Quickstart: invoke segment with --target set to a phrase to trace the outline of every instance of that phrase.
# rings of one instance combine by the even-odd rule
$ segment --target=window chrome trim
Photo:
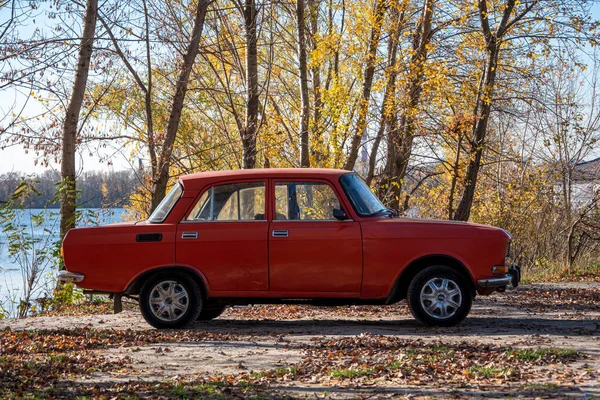
[[[246,222],[250,222],[254,223],[261,222],[310,222],[312,223],[317,222],[337,222],[341,223],[348,222],[355,222],[355,219],[339,220],[335,219],[321,220],[274,220],[270,221],[266,219],[261,220],[184,220],[180,222],[181,224],[200,223],[223,223]]]
[[[341,220],[333,219],[329,219],[325,220],[274,220],[270,222],[341,222],[356,222],[352,219]]]
[[[255,223],[260,222],[269,222],[268,220],[264,219],[260,220],[186,220],[180,221],[181,224],[200,223],[230,223],[251,222]]]
[[[254,180],[242,181],[232,180],[234,181],[219,182],[211,184],[205,185],[203,189],[201,189],[192,202],[191,209],[188,209],[179,223],[222,222],[268,222],[267,218],[259,220],[214,220],[214,195],[216,187],[241,184],[258,184],[255,187],[264,189],[265,211],[264,215],[266,216],[268,195],[267,191],[268,185],[268,180]],[[193,210],[204,194],[208,193],[210,191],[210,198],[206,200],[210,202],[210,209],[209,213],[211,220],[189,220],[188,218]],[[238,216],[239,214],[239,190],[237,191],[238,199]]]
[[[210,220],[213,221],[214,219],[214,198],[215,186],[212,186],[210,189],[210,213],[209,211]]]

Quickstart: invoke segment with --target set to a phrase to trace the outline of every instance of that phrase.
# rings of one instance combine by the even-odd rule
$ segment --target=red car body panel
[[[133,278],[145,271],[157,268],[173,266],[175,259],[175,238],[177,224],[162,224],[159,230],[150,224],[118,224],[96,227],[77,228],[70,231],[65,238],[63,245],[65,267],[68,271],[82,273],[87,277],[81,286],[90,289],[111,292],[123,292]],[[163,240],[159,242],[141,243],[136,242],[136,236],[141,233],[155,233],[160,231]]]
[[[481,225],[443,221],[414,220],[402,218],[396,219],[385,219],[362,223],[364,255],[365,272],[362,294],[362,298],[381,298],[387,295],[405,267],[422,258],[434,255],[448,256],[456,260],[466,267],[474,281],[490,276],[491,266],[504,265],[506,255],[499,249],[506,249],[508,238],[505,234],[499,234],[498,229]],[[397,267],[390,267],[391,262]]]
[[[269,291],[268,228],[268,221],[257,221],[255,222],[208,222],[186,223],[179,224],[176,247],[175,265],[189,265],[201,269],[207,281],[207,285],[211,291]],[[190,231],[198,232],[198,238],[195,242],[181,238],[181,232]]]
[[[179,179],[184,191],[162,224],[142,222],[73,229],[66,235],[63,244],[65,266],[68,271],[83,274],[86,278],[77,284],[84,288],[109,292],[126,292],[139,275],[161,268],[184,267],[194,270],[203,281],[208,297],[321,298],[385,299],[404,270],[414,262],[424,257],[439,256],[449,257],[464,265],[481,294],[490,292],[477,286],[477,280],[493,276],[491,267],[505,264],[505,254],[510,236],[501,229],[468,223],[383,217],[363,218],[354,210],[338,179],[349,171],[324,169],[265,169],[260,170],[227,171],[200,173],[184,176]],[[213,185],[240,182],[265,182],[265,221],[217,221],[189,222],[185,220],[201,195]],[[274,188],[275,182],[325,182],[332,187],[349,219],[345,221],[275,221]],[[162,234],[162,240],[155,242],[137,242],[138,234]],[[182,232],[198,232],[197,240],[187,241],[182,238]],[[288,230],[290,237],[273,237],[272,230]]]
[[[282,229],[290,231],[290,238],[270,238],[269,250],[270,268],[270,290],[285,292],[341,292],[352,293],[354,297],[360,294],[363,270],[362,259],[362,243],[360,227],[357,222],[328,222],[278,221],[271,224],[274,229]],[[322,225],[315,228],[315,224]]]

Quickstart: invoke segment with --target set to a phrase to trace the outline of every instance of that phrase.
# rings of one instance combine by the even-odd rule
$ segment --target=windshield
[[[380,201],[373,193],[365,182],[355,173],[350,173],[340,177],[340,182],[346,194],[349,198],[356,212],[361,216],[372,216],[388,210],[384,206]]]
[[[149,222],[154,223],[162,223],[166,218],[170,212],[173,207],[179,199],[183,191],[183,189],[178,182],[169,192],[163,199],[158,206],[154,211],[149,218]]]

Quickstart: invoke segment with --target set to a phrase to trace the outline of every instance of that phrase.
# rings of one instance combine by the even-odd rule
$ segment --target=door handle
[[[280,237],[282,238],[290,236],[288,230],[273,230],[272,233],[272,237]]]
[[[198,232],[182,232],[182,234],[181,238],[184,239],[197,239],[198,237]]]

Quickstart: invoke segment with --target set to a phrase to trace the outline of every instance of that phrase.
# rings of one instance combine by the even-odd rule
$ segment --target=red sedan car
[[[181,328],[197,320],[210,320],[220,315],[227,306],[266,303],[295,303],[325,305],[358,304],[392,304],[406,298],[413,316],[425,325],[452,326],[466,318],[476,294],[486,295],[519,283],[519,268],[507,263],[511,236],[502,229],[470,223],[398,218],[393,210],[386,209],[356,173],[341,170],[321,169],[265,169],[200,173],[181,177],[147,221],[71,229],[62,243],[66,271],[59,272],[59,279],[95,292],[110,293],[120,302],[121,295],[138,298],[141,311],[147,322],[156,328]]]

